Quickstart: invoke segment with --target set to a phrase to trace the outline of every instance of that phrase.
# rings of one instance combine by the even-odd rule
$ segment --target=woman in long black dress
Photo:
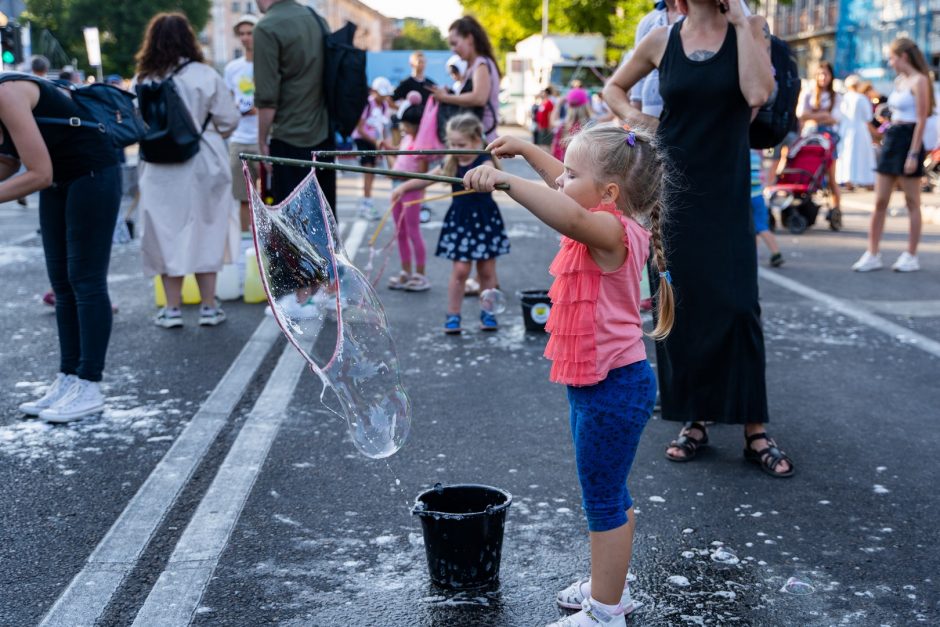
[[[745,456],[775,478],[793,475],[792,463],[766,434],[764,424],[768,419],[765,376],[765,355],[758,300],[757,263],[753,224],[749,201],[749,152],[748,132],[752,110],[768,100],[775,86],[769,54],[769,30],[763,17],[745,15],[739,1],[681,0],[677,2],[685,20],[651,32],[609,82],[603,95],[613,111],[632,126],[656,127],[673,173],[668,219],[663,230],[677,302],[675,326],[669,338],[657,346],[663,419],[686,423],[679,435],[666,450],[668,460],[689,462],[707,439],[705,421],[745,425]],[[658,67],[660,74],[660,88],[665,107],[660,120],[644,115],[629,105],[628,94],[635,83]]]

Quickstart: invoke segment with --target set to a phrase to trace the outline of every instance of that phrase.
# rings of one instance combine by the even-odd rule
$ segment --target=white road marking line
[[[77,574],[43,619],[42,625],[70,627],[95,624],[119,586],[135,566],[167,512],[171,509],[178,496],[223,426],[266,355],[281,333],[274,321],[266,318],[261,323],[217,386],[140,488],[91,555],[82,571]]]
[[[270,348],[281,335],[274,319],[265,316],[229,369],[160,462],[155,468],[88,559],[83,569],[76,575],[45,616],[41,625],[45,627],[76,627],[95,624],[127,576],[134,568],[166,514],[174,505],[179,495],[231,414]],[[345,223],[340,229],[341,237],[345,227]],[[359,231],[365,232],[365,224]]]
[[[287,344],[276,367],[174,550],[165,568],[136,616],[133,626],[187,626],[192,619],[258,476],[286,414],[287,409],[306,363],[292,345]],[[369,223],[358,219],[353,225],[345,246],[350,260],[354,259]],[[311,331],[311,336],[317,338],[323,323]]]
[[[344,247],[347,252],[348,257],[350,261],[354,261],[357,252],[361,244],[369,224],[366,220],[359,220],[355,221],[347,238],[344,239]]]
[[[852,318],[863,324],[892,337],[899,342],[922,350],[940,359],[940,343],[926,336],[883,318],[845,300],[821,292],[780,274],[763,268],[759,268],[759,277],[807,298],[818,302],[835,311]]]
[[[287,344],[268,382],[176,546],[167,564],[132,624],[142,626],[169,626],[189,624],[254,484],[286,413],[287,408],[306,362],[292,344]]]

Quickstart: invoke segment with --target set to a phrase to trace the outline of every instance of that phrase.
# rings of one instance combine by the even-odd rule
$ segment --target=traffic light
[[[22,45],[20,35],[20,26],[12,23],[8,23],[0,29],[0,46],[2,46],[2,60],[4,64],[20,64],[23,60],[23,56]]]

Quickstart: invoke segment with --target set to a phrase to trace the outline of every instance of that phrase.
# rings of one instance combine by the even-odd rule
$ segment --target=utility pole
[[[548,36],[549,24],[549,0],[543,0],[542,5],[542,11],[541,34],[543,39]]]

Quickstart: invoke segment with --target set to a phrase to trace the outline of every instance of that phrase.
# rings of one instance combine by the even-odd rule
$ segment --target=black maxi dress
[[[665,341],[656,344],[663,419],[675,421],[713,421],[718,423],[737,424],[768,421],[765,375],[765,353],[758,298],[756,243],[750,202],[749,141],[750,108],[739,86],[736,33],[730,24],[720,51],[705,61],[693,61],[685,55],[680,37],[681,21],[672,28],[659,70],[664,109],[658,133],[676,181],[670,186],[664,234],[668,264],[676,295],[675,327]]]

